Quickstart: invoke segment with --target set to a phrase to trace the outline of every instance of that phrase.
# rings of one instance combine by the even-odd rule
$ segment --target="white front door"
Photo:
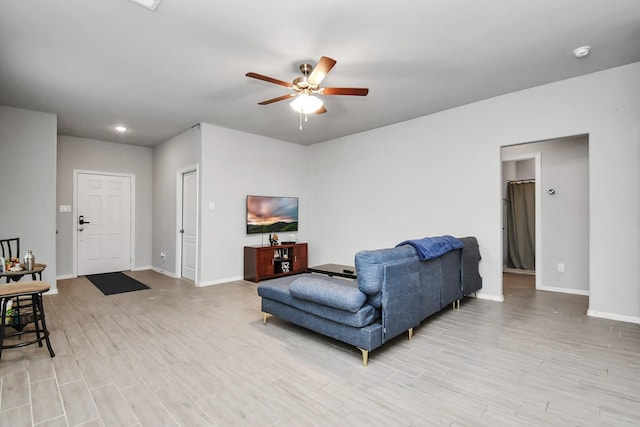
[[[131,270],[131,177],[125,176],[105,175],[86,173],[78,173],[77,178],[77,215],[76,221],[77,233],[77,276],[82,275]]]
[[[182,259],[181,276],[186,279],[195,281],[196,277],[197,237],[197,171],[193,171],[182,174],[182,223],[181,227],[182,243]]]

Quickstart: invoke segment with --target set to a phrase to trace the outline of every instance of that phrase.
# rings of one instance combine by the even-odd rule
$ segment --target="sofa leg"
[[[413,328],[409,328],[411,329],[408,329],[408,339],[411,340],[413,336]]]
[[[362,363],[365,368],[368,364],[368,355],[369,351],[361,348],[359,348],[362,353]]]
[[[457,306],[457,310],[460,310],[460,300],[457,300],[456,302]]]
[[[267,321],[267,313],[263,313],[263,324],[266,325]]]

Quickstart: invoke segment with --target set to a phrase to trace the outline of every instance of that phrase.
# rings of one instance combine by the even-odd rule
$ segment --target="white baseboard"
[[[537,290],[554,292],[572,294],[578,295],[589,296],[589,291],[587,290],[574,289],[568,288],[564,288],[548,286],[542,286],[538,288],[537,289]]]
[[[243,279],[243,276],[235,277],[220,279],[212,281],[208,281],[196,283],[197,288],[198,287],[203,287],[215,285],[223,284],[231,282],[243,280]]]
[[[493,295],[481,292],[477,292],[476,298],[480,299],[493,301],[498,302],[504,302],[504,296],[502,295]]]
[[[237,276],[239,277],[234,277],[221,279],[210,281],[199,282],[193,283],[197,287],[205,287],[209,286],[222,284],[240,280],[244,280],[242,276]],[[146,268],[175,279],[179,279],[182,277],[174,273],[163,270],[156,267],[150,267]]]
[[[146,268],[167,276],[173,278],[181,278],[181,277],[176,275],[175,273],[163,270],[153,266],[148,268]]]
[[[77,278],[79,276],[72,274],[68,274],[64,275],[60,275],[56,277],[56,280],[61,280]],[[138,267],[132,268],[131,272],[132,271],[152,270],[150,269],[152,269],[156,271],[160,271],[150,266],[141,266],[143,267]]]
[[[589,309],[587,312],[587,315],[593,317],[600,318],[617,321],[625,322],[629,323],[640,324],[640,317],[623,315],[612,313],[600,312]]]

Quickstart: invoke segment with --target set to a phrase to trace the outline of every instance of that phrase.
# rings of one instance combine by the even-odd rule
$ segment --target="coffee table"
[[[307,272],[324,274],[333,277],[333,276],[346,278],[353,279],[357,279],[357,276],[355,272],[355,268],[352,266],[336,264],[324,264],[322,265],[315,266],[307,268]]]

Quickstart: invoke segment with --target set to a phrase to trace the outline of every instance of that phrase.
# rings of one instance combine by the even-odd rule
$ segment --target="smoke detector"
[[[573,55],[577,58],[583,58],[589,55],[591,48],[590,46],[586,45],[587,46],[582,46],[577,48],[573,51]]]

